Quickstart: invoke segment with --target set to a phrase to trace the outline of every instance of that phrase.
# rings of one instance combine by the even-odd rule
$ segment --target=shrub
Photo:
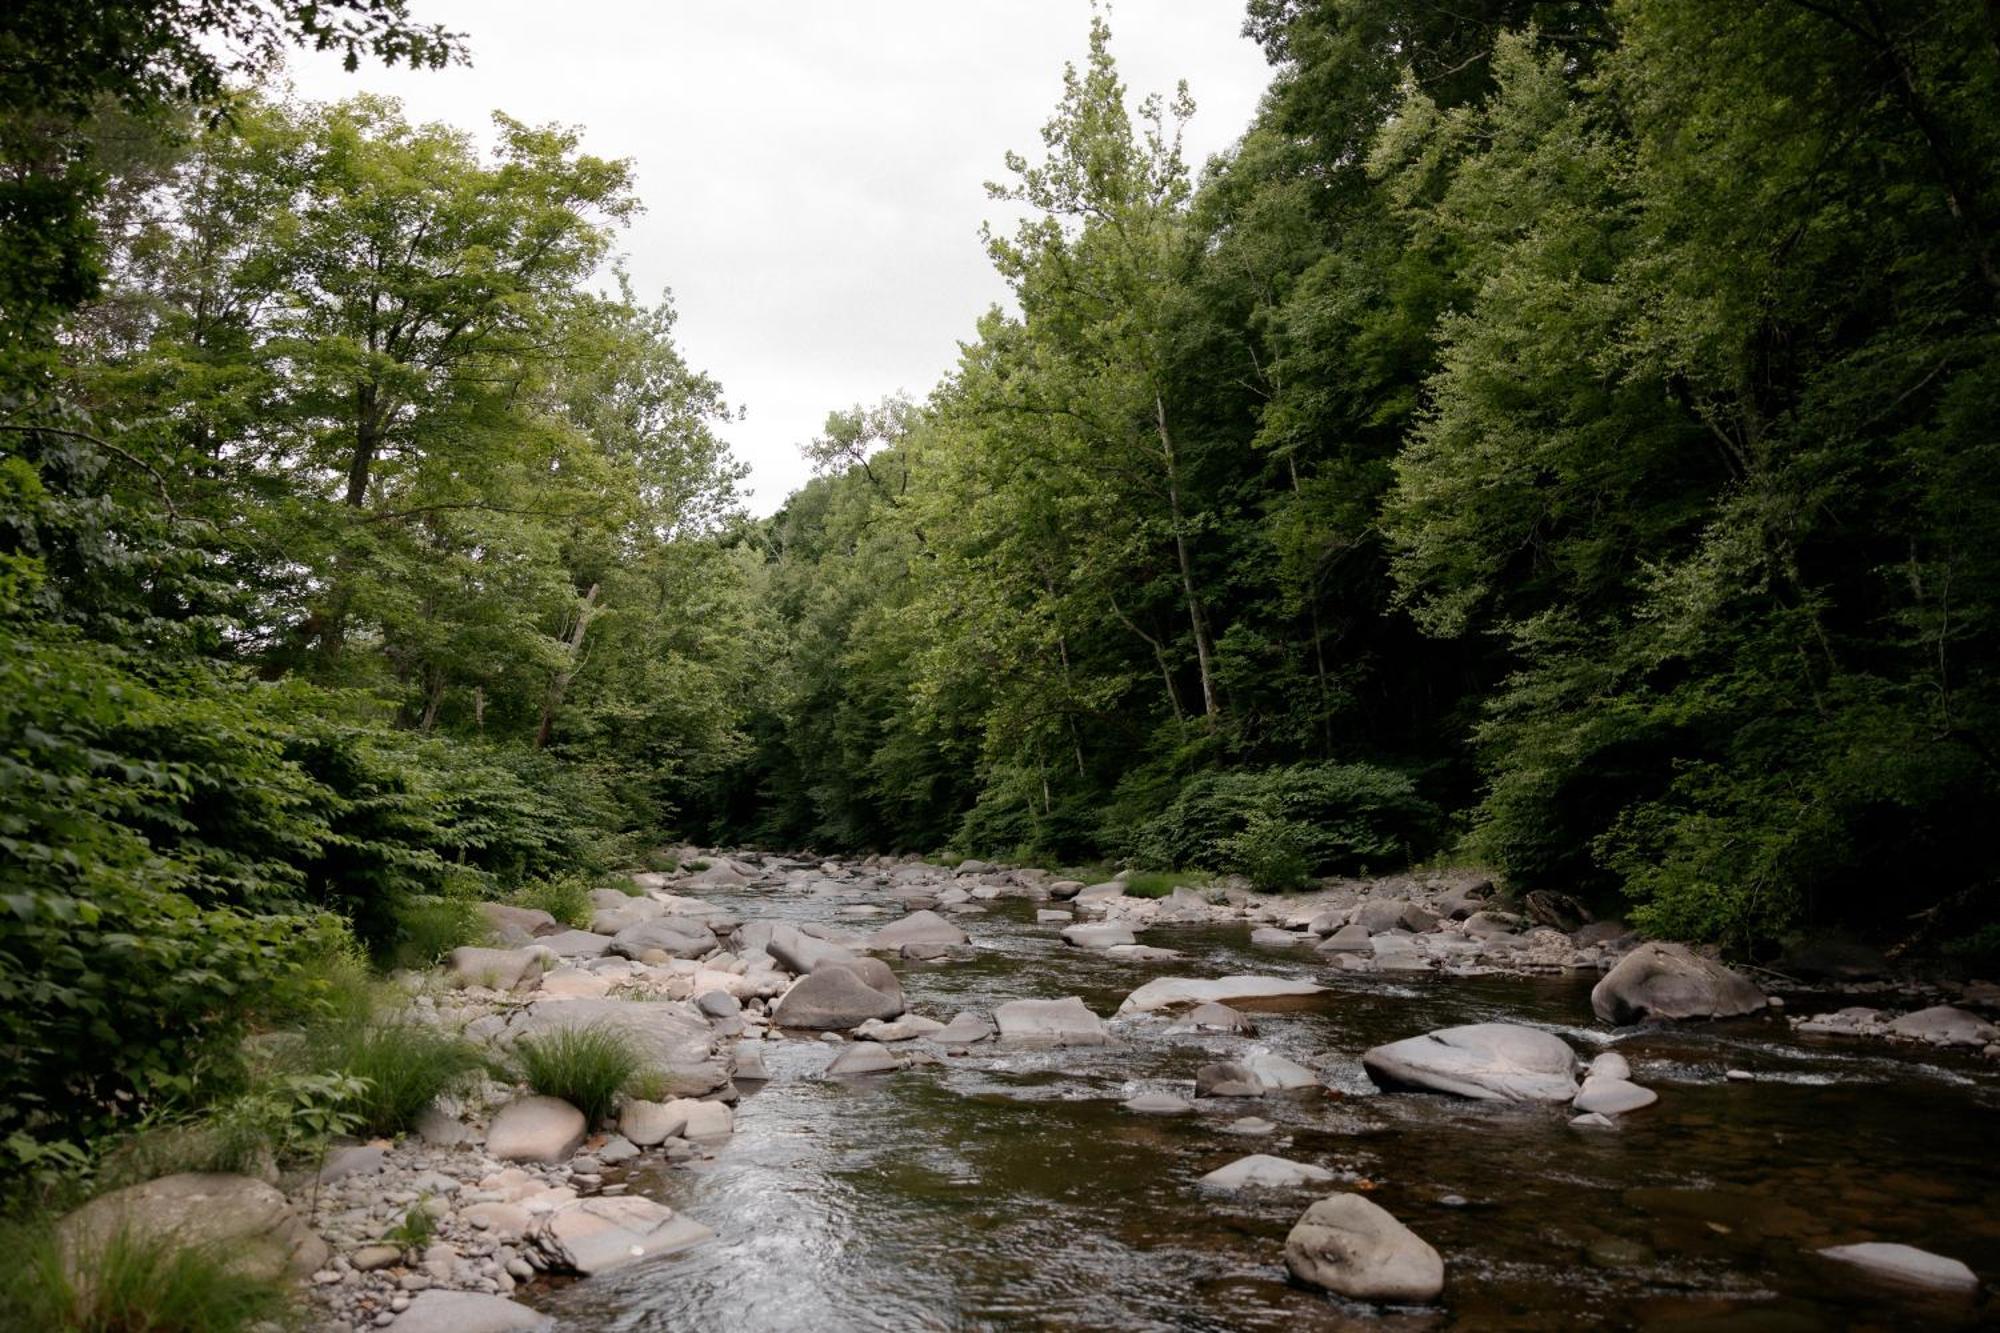
[[[433,966],[454,948],[482,943],[490,932],[476,902],[465,898],[428,896],[410,900],[397,916],[397,939],[391,957],[398,966],[416,968]]]
[[[1408,862],[1432,837],[1439,811],[1417,793],[1414,782],[1405,774],[1374,765],[1297,764],[1283,769],[1204,771],[1186,781],[1165,811],[1141,824],[1131,839],[1131,856],[1142,865],[1159,868],[1190,866],[1263,874],[1269,880],[1303,879],[1303,875],[1356,870]]]
[[[522,1079],[538,1093],[567,1101],[582,1111],[592,1126],[615,1109],[619,1096],[641,1071],[643,1062],[631,1038],[615,1029],[599,1026],[562,1028],[518,1041],[515,1058]]]
[[[230,1267],[224,1256],[205,1248],[184,1246],[168,1238],[148,1238],[121,1229],[95,1242],[64,1245],[51,1225],[12,1226],[0,1242],[0,1322],[10,1328],[65,1333],[229,1333],[287,1319],[291,1311],[289,1292],[278,1282],[249,1277]]]
[[[1223,840],[1220,849],[1228,864],[1248,877],[1255,889],[1265,892],[1283,892],[1304,888],[1312,872],[1306,853],[1313,832],[1303,825],[1256,810],[1251,814],[1244,830]]]
[[[1167,871],[1133,871],[1128,873],[1125,882],[1126,896],[1142,898],[1159,898],[1167,896],[1177,887],[1198,885],[1206,882],[1208,877],[1200,872]],[[1101,871],[1092,879],[1085,879],[1086,884],[1103,878]]]
[[[400,1022],[338,1029],[317,1036],[314,1057],[320,1065],[366,1083],[346,1101],[360,1131],[375,1135],[392,1135],[412,1129],[418,1115],[436,1098],[462,1090],[484,1063],[478,1049],[463,1038],[417,1023]]]
[[[515,891],[511,900],[518,906],[546,911],[559,922],[575,928],[586,928],[592,916],[588,879],[580,875],[568,875],[556,878],[529,881]]]

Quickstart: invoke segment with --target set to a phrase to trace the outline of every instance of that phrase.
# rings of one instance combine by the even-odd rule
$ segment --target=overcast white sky
[[[620,243],[641,295],[673,289],[682,346],[692,364],[715,376],[747,416],[724,431],[738,456],[751,465],[752,512],[771,513],[809,475],[797,446],[818,432],[828,411],[904,389],[921,398],[950,366],[979,313],[1007,295],[978,242],[980,222],[1005,217],[982,185],[1004,175],[1003,153],[1040,151],[1039,131],[1058,100],[1063,62],[1083,59],[1091,10],[1086,0],[763,0],[755,4],[716,0],[413,0],[414,14],[469,34],[472,66],[439,72],[342,71],[333,59],[299,54],[290,73],[301,96],[332,99],[363,89],[400,96],[413,117],[484,129],[491,111],[582,126],[589,152],[634,159],[645,210]],[[1112,11],[1113,45],[1131,102],[1187,78],[1199,109],[1186,140],[1192,165],[1229,146],[1246,127],[1270,74],[1257,47],[1239,35],[1244,7],[1236,0],[1127,0]]]

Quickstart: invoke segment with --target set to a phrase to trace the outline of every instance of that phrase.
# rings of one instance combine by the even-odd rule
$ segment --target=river
[[[768,1042],[769,1083],[746,1085],[733,1138],[709,1161],[646,1168],[629,1185],[713,1226],[713,1243],[531,1297],[566,1330],[899,1330],[987,1328],[1165,1330],[1622,1328],[1763,1331],[1977,1327],[1980,1307],[1883,1288],[1814,1254],[1822,1246],[1865,1240],[1897,1241],[1957,1257],[1987,1277],[2000,1272],[2000,1075],[1980,1059],[1793,1036],[1779,1017],[1616,1033],[1592,1021],[1588,977],[1346,976],[1307,950],[1251,947],[1246,926],[1156,927],[1145,941],[1182,950],[1180,962],[1136,963],[1066,946],[1029,901],[1005,900],[960,919],[978,947],[974,961],[896,964],[912,1011],[942,1019],[1016,999],[1078,995],[1107,1018],[1132,989],[1154,976],[1306,976],[1331,988],[1313,998],[1251,1008],[1255,1037],[1175,1033],[1170,1019],[1118,1019],[1107,1047],[1011,1052],[983,1043],[935,1065],[847,1080],[819,1077],[838,1046],[803,1038]],[[1359,1063],[1366,1047],[1453,1024],[1518,1021],[1562,1034],[1584,1058],[1613,1045],[1661,1100],[1608,1130],[1571,1129],[1567,1109],[1375,1091]],[[1362,1189],[1444,1255],[1448,1287],[1437,1307],[1391,1311],[1353,1304],[1288,1283],[1281,1259],[1284,1237],[1312,1197],[1332,1189]],[[1188,1092],[1196,1067],[1261,1043],[1316,1070],[1324,1090],[1205,1102],[1195,1115],[1153,1119],[1120,1106],[1140,1091]],[[1252,1151],[1322,1165],[1346,1184],[1219,1196],[1195,1186],[1201,1174]],[[761,889],[703,892],[740,916],[835,922],[840,899]],[[1251,1113],[1278,1126],[1263,1138],[1222,1132]]]

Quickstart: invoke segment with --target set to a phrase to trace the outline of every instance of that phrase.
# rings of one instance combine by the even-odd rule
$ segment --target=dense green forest
[[[823,474],[768,520],[743,516],[722,388],[682,358],[670,303],[630,291],[616,257],[645,183],[573,132],[498,119],[490,151],[467,128],[413,124],[387,99],[299,104],[250,91],[290,44],[439,66],[462,47],[391,0],[24,3],[0,28],[0,766],[0,1162],[11,1173],[73,1163],[79,1139],[228,1087],[236,1039],[356,949],[387,963],[449,948],[470,898],[535,895],[676,838],[1237,871],[1270,888],[1448,855],[1611,904],[1650,931],[1758,950],[1802,923],[1992,947],[1993,879],[1982,829],[2000,797],[2000,254],[2000,21],[1979,0],[1252,1],[1247,20],[1275,81],[1234,151],[1204,165],[1182,159],[1186,96],[1129,101],[1099,22],[1036,151],[997,165],[994,194],[1028,219],[986,241],[1016,300],[968,331],[960,366],[928,396],[836,411],[810,449]]]

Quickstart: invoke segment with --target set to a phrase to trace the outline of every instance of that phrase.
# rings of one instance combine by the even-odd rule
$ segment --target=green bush
[[[1254,888],[1263,892],[1281,892],[1302,889],[1308,883],[1311,873],[1307,852],[1313,833],[1306,826],[1258,811],[1251,814],[1244,830],[1222,841],[1222,853],[1231,866],[1249,878]]]
[[[575,928],[586,928],[594,912],[588,895],[592,882],[584,875],[567,875],[556,878],[532,880],[519,887],[510,898],[518,906],[547,912],[557,921]]]
[[[62,1243],[51,1225],[15,1224],[0,1239],[0,1322],[9,1328],[50,1333],[238,1333],[263,1324],[288,1322],[293,1312],[288,1289],[279,1282],[248,1277],[230,1266],[225,1255],[161,1238],[143,1238],[123,1229],[93,1242]]]
[[[397,934],[391,957],[396,966],[418,969],[434,965],[456,948],[480,944],[490,937],[490,930],[477,902],[466,898],[426,896],[409,900],[397,914]]]
[[[438,1097],[462,1091],[484,1062],[478,1049],[462,1037],[409,1021],[335,1029],[315,1037],[313,1062],[365,1083],[345,1102],[361,1131],[373,1135],[395,1135],[412,1129],[418,1115]]]
[[[1263,876],[1267,882],[1303,882],[1304,876],[1402,864],[1413,858],[1433,838],[1439,815],[1406,774],[1373,765],[1302,764],[1271,769],[1204,771],[1185,781],[1168,808],[1140,825],[1131,837],[1130,855],[1139,864],[1153,868],[1200,867]]]
[[[536,1093],[564,1100],[579,1108],[593,1126],[614,1109],[621,1094],[642,1071],[643,1062],[632,1039],[620,1031],[600,1026],[562,1028],[537,1036],[524,1037],[516,1044],[515,1057],[520,1076]]]

